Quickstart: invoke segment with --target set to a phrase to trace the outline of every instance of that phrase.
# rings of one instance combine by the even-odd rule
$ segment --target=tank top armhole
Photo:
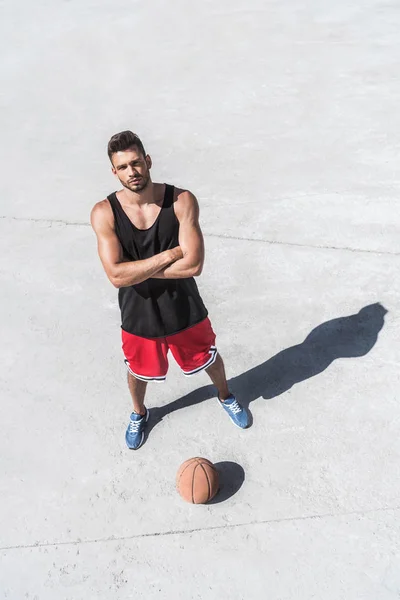
[[[170,213],[176,225],[179,227],[179,220],[176,215],[175,208],[174,195],[175,197],[175,186],[167,184],[166,185],[166,190],[165,203],[164,208],[168,209],[169,208],[170,209]]]
[[[171,207],[173,207],[174,201],[174,186],[169,184],[165,184],[165,195],[164,199],[163,208],[167,209]]]
[[[114,221],[114,225],[115,229],[117,229],[118,219],[118,207],[116,195],[116,192],[113,192],[113,193],[107,196],[107,198],[110,204],[112,210]]]
[[[116,192],[113,192],[107,196],[107,200],[108,200],[113,211],[114,212],[115,212],[116,204]]]

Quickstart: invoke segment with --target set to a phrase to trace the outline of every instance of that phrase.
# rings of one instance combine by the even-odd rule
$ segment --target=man
[[[219,402],[234,423],[241,428],[248,427],[248,415],[228,389],[223,362],[215,346],[215,336],[194,278],[201,274],[204,258],[204,244],[199,222],[199,208],[195,196],[188,191],[164,184],[152,182],[150,172],[152,162],[138,136],[129,130],[113,135],[108,144],[108,153],[113,173],[124,187],[95,205],[91,213],[91,223],[97,237],[99,255],[108,278],[119,291],[119,302],[122,319],[122,346],[128,373],[128,383],[133,403],[133,409],[125,437],[128,448],[137,449],[142,445],[149,414],[144,401],[148,381],[165,381],[168,369],[167,355],[169,350],[187,377],[205,369],[217,389]]]

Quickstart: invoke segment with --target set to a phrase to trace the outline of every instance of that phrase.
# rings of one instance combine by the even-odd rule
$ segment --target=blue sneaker
[[[232,394],[223,402],[218,400],[220,404],[228,414],[234,424],[238,427],[243,429],[248,427],[249,423],[249,418],[247,412],[243,408],[237,401],[234,395]]]
[[[146,424],[149,418],[149,410],[146,409],[145,415],[140,415],[132,411],[129,424],[126,433],[125,437],[126,443],[129,449],[137,450],[143,443],[145,434],[145,430]]]

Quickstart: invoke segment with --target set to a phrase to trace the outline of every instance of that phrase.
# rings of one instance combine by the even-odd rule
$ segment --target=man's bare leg
[[[132,397],[133,405],[134,412],[140,415],[145,415],[146,411],[144,404],[145,393],[147,386],[147,382],[145,382],[136,378],[128,371],[128,384],[130,392]]]
[[[218,390],[219,399],[224,402],[231,394],[228,387],[223,360],[218,353],[215,362],[208,368],[205,370]]]
[[[243,429],[249,426],[249,418],[247,413],[238,402],[233,394],[229,390],[226,378],[224,364],[221,357],[218,353],[215,362],[208,368],[206,370],[212,381],[218,390],[218,397],[221,404],[235,425]]]

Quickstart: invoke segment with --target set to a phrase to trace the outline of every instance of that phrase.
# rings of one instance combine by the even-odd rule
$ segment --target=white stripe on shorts
[[[131,370],[128,360],[125,357],[124,361],[128,370],[133,376],[139,380],[146,382],[162,382],[166,381],[166,376],[156,377],[149,377],[137,374]]]
[[[188,372],[183,371],[183,374],[188,377],[189,377],[196,374],[210,366],[215,362],[218,352],[216,347],[215,346],[211,346],[209,352],[210,356],[211,355],[209,360],[203,365],[197,368],[192,371]]]

